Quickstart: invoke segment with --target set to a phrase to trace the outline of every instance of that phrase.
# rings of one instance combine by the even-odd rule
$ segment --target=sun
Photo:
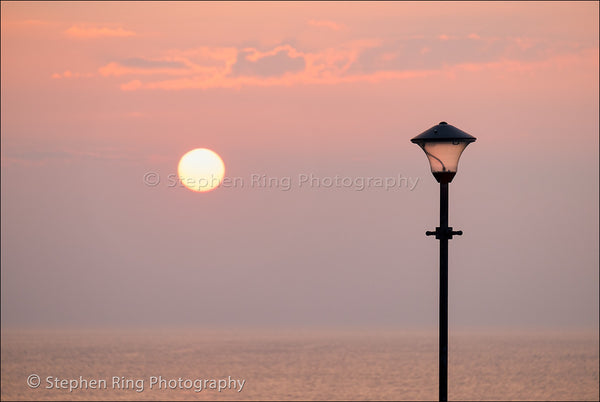
[[[219,186],[223,180],[225,172],[225,166],[223,161],[219,155],[210,149],[202,148],[198,148],[190,151],[183,155],[180,160],[178,166],[178,173],[179,179],[184,186],[189,189],[196,192],[207,192],[212,190]]]

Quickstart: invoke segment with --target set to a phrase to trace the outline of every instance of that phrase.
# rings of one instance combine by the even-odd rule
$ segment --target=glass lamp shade
[[[414,138],[411,141],[421,146],[428,158],[432,173],[438,182],[451,182],[457,171],[459,159],[462,153],[468,144],[475,141],[476,138],[453,126],[449,125],[445,122],[441,123],[433,127]]]

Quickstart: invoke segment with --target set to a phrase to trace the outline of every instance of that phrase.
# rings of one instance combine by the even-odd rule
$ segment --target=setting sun
[[[218,154],[211,150],[204,148],[197,148],[186,153],[180,160],[178,167],[178,175],[181,182],[185,187],[193,191],[200,192],[207,192],[212,190],[220,185],[224,177],[225,170],[225,166],[223,161]]]

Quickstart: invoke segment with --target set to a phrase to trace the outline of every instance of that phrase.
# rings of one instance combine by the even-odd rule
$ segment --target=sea
[[[436,330],[248,329],[172,329],[3,329],[1,333],[1,400],[10,400],[438,400],[438,340]],[[451,331],[449,337],[448,400],[476,401],[497,400],[599,400],[599,331],[561,331],[473,330],[469,331]]]

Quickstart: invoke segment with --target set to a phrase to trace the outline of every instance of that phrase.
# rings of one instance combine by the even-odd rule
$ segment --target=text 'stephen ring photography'
[[[591,401],[599,398],[599,154],[598,150],[599,2],[333,2],[156,3],[152,2],[28,3],[2,2],[1,303],[1,400],[474,400]]]

